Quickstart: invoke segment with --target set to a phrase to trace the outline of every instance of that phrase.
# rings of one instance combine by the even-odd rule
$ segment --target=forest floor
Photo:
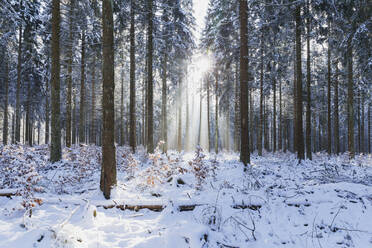
[[[314,161],[304,161],[299,164],[294,155],[287,153],[265,153],[262,158],[252,154],[252,166],[245,171],[236,154],[224,152],[217,155],[198,152],[181,154],[170,151],[167,156],[158,152],[148,157],[141,149],[133,156],[125,146],[117,148],[118,180],[117,185],[112,191],[111,200],[105,200],[99,188],[101,155],[99,146],[83,146],[63,150],[63,161],[53,164],[48,162],[48,148],[44,146],[29,147],[13,145],[0,148],[0,228],[0,247],[147,247],[151,248],[164,247],[255,247],[259,248],[284,247],[325,247],[352,247],[363,248],[372,247],[372,155],[359,155],[351,161],[346,154],[331,158],[325,154],[314,154]]]

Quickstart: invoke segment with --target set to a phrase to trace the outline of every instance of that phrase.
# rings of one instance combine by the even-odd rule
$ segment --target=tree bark
[[[365,131],[365,98],[364,91],[362,91],[361,96],[361,153],[365,154]]]
[[[274,79],[273,82],[273,151],[275,154],[277,145],[277,139],[276,118],[276,106],[277,102],[276,97],[276,79]],[[275,66],[274,67],[275,69]]]
[[[186,101],[185,100],[186,106],[186,110],[185,130],[185,149],[187,151],[189,151],[190,147],[190,127],[189,123],[190,119],[189,112],[189,93],[188,86],[187,84],[185,85],[186,91],[186,97],[185,95]]]
[[[50,129],[50,121],[49,117],[50,113],[50,94],[49,83],[49,79],[47,79],[46,82],[46,91],[45,96],[46,94],[45,101],[45,138],[45,144],[49,144]],[[49,59],[48,60],[49,62]]]
[[[307,159],[312,160],[312,155],[311,134],[311,68],[310,45],[311,22],[310,15],[310,7],[309,0],[307,0],[307,12],[308,16],[307,21],[307,60],[306,59],[307,67],[307,82],[306,86],[307,92],[306,115],[306,155]]]
[[[79,142],[80,144],[85,143],[85,117],[84,119],[85,111],[85,31],[83,31],[82,33],[82,37],[81,58],[81,76],[80,95],[80,99],[79,118]]]
[[[262,156],[262,150],[263,130],[264,115],[263,110],[263,101],[264,97],[263,88],[263,80],[264,58],[264,48],[263,31],[261,31],[261,45],[260,52],[261,50],[260,58],[261,62],[260,63],[260,120],[258,129],[258,138],[257,142],[258,150],[258,155],[261,156]]]
[[[73,52],[73,46],[74,42],[73,37],[74,39],[73,32],[73,13],[75,6],[75,0],[70,0],[69,19],[69,41],[70,43],[67,48],[68,63],[67,68],[67,96],[66,117],[66,145],[67,147],[71,147],[71,138],[72,132],[71,128],[72,100],[72,74]]]
[[[358,144],[358,148],[357,150],[359,154],[361,151],[361,91],[359,88],[357,91],[357,123],[358,133],[357,138]]]
[[[250,152],[254,150],[253,141],[253,133],[254,115],[254,111],[253,94],[253,89],[249,87],[249,122],[249,133],[250,135],[249,140]]]
[[[202,79],[200,83],[200,87],[199,96],[200,96],[199,101],[199,123],[198,138],[198,142],[197,144],[200,148],[201,146],[201,142],[202,126],[202,90],[201,90],[203,86],[203,81]]]
[[[182,150],[182,73],[179,73],[179,77],[178,96],[178,119],[177,136],[177,149],[180,153]],[[181,70],[181,68],[178,69]]]
[[[26,111],[26,121],[25,132],[25,143],[28,143],[29,146],[32,146],[32,132],[30,132],[31,130],[31,92],[31,82],[29,77],[27,74],[26,79],[27,82],[28,80],[27,87],[27,92]]]
[[[350,157],[350,158],[354,158],[355,154],[354,145],[354,132],[353,101],[353,66],[352,62],[353,58],[352,46],[351,42],[352,38],[350,36],[347,41],[347,62],[348,84],[348,88],[347,93],[348,91],[347,104],[347,112],[348,134],[348,150]]]
[[[215,114],[215,122],[216,126],[215,131],[215,149],[216,155],[219,151],[218,142],[219,133],[218,114],[219,114],[218,107],[219,107],[218,100],[218,70],[216,67],[215,76],[215,85],[216,89],[215,102],[215,109],[216,107]]]
[[[234,151],[238,152],[239,150],[240,152],[240,145],[239,147],[240,142],[239,138],[240,130],[240,117],[239,98],[239,74],[239,65],[237,62],[235,70],[235,106],[234,125]]]
[[[247,14],[248,8],[246,0],[239,0],[240,30],[240,95],[241,117],[241,142],[240,159],[246,167],[250,162],[249,139],[248,107],[248,61],[247,28]]]
[[[328,43],[327,62],[328,72],[327,79],[328,83],[327,92],[327,138],[327,150],[328,154],[331,154],[332,150],[331,127],[331,49],[330,36],[331,36],[330,32],[331,25],[329,20],[328,22],[328,29],[329,27],[328,34]]]
[[[95,93],[96,83],[96,54],[93,54],[92,71],[92,90],[91,109],[91,124],[90,143],[92,144],[96,144],[96,122],[95,124],[96,116],[96,97]]]
[[[103,35],[102,39],[103,43],[103,63],[102,67],[103,77],[103,87],[102,110],[103,123],[102,138],[102,165],[100,187],[106,199],[110,198],[111,189],[116,183],[116,157],[114,133],[115,127],[114,118],[115,120],[114,99],[115,84],[114,79],[114,29],[112,4],[112,0],[103,0],[102,11]]]
[[[164,153],[167,153],[168,146],[167,129],[167,59],[168,61],[167,53],[165,52],[163,60],[162,82],[162,131],[161,129],[162,135],[162,140],[164,141],[163,150]]]
[[[50,160],[52,162],[56,162],[61,160],[62,151],[61,150],[61,139],[60,116],[60,0],[53,0],[52,5],[52,56],[51,81],[51,113],[52,111],[51,120],[51,137]]]
[[[3,144],[6,145],[8,144],[8,109],[9,83],[9,65],[8,60],[9,58],[6,54],[5,57],[5,73],[4,78],[5,90],[4,109],[3,129]]]
[[[21,123],[20,125],[21,117],[20,95],[21,83],[21,73],[22,53],[22,34],[23,36],[22,30],[22,26],[21,24],[19,28],[18,53],[17,73],[17,79],[16,98],[16,104],[15,131],[15,140],[16,142],[20,142],[20,129]],[[20,4],[21,6],[23,1],[22,0]]]
[[[119,122],[120,134],[119,145],[122,146],[123,146],[125,142],[124,137],[125,136],[124,131],[124,121],[125,117],[124,110],[124,67],[122,64],[121,75],[121,91],[120,89],[121,94],[120,101],[120,115]]]
[[[208,75],[207,78],[207,124],[208,128],[207,132],[208,140],[208,149],[209,153],[211,152],[211,148],[210,135],[210,104],[210,79]]]
[[[278,150],[281,151],[282,151],[283,145],[283,126],[282,121],[283,123],[282,112],[282,80],[280,80],[279,83],[279,125],[278,142]]]
[[[77,99],[76,93],[73,92],[73,102],[72,119],[72,144],[76,144],[77,142],[77,134],[76,130],[77,122],[76,124],[77,120],[76,116],[77,114]]]
[[[136,101],[136,95],[135,88],[136,90],[135,79],[135,19],[134,4],[134,0],[131,0],[131,8],[130,13],[131,17],[130,32],[130,125],[129,144],[132,149],[133,154],[136,150],[136,117],[135,113]]]
[[[154,153],[153,126],[153,0],[147,0],[148,7],[147,14],[148,27],[147,34],[147,40],[148,66],[147,91],[147,153]]]
[[[372,125],[371,124],[371,106],[372,104],[370,103],[369,102],[368,109],[368,118],[367,116],[368,120],[368,153],[371,154],[372,149],[371,145],[372,147],[371,140],[371,129]]]
[[[15,142],[15,115],[13,112],[12,117],[12,122],[11,126],[12,124],[11,139],[11,143],[14,144]]]
[[[339,100],[338,77],[339,73],[338,69],[338,65],[336,63],[336,78],[334,84],[334,133],[335,149],[335,153],[337,156],[340,152],[339,130]]]
[[[301,54],[301,25],[302,27],[301,20],[301,9],[298,5],[295,10],[296,32],[296,95],[295,99],[296,103],[296,108],[297,116],[295,126],[296,124],[296,131],[295,135],[297,155],[298,159],[300,160],[304,159],[304,148],[303,129],[303,125],[302,110],[303,106],[302,99],[302,77]]]

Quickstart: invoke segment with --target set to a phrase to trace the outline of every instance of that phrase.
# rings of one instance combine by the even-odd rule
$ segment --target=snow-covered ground
[[[332,157],[322,154],[314,154],[314,160],[299,163],[291,153],[266,153],[263,158],[252,154],[252,166],[246,170],[238,161],[238,155],[232,153],[204,154],[169,152],[167,156],[156,153],[147,158],[141,149],[136,155],[129,154],[128,149],[120,147],[117,152],[118,182],[112,193],[112,199],[106,201],[99,189],[100,167],[100,147],[84,146],[64,150],[62,162],[54,164],[48,162],[48,150],[46,146],[33,147],[17,146],[0,147],[0,195],[6,193],[18,193],[10,197],[0,197],[0,247],[187,247],[255,247],[259,248],[282,247],[348,247],[367,248],[372,246],[372,155],[361,155],[350,161],[347,155]],[[159,210],[138,209],[142,206]]]

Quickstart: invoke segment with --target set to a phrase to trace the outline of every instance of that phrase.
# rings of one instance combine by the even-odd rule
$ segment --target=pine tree
[[[296,80],[295,84],[296,94],[295,98],[296,104],[296,120],[295,127],[296,125],[295,132],[296,146],[297,156],[299,160],[304,159],[304,147],[303,130],[302,107],[303,109],[302,102],[302,77],[301,54],[301,25],[302,27],[301,20],[301,10],[300,6],[296,6],[295,13],[295,19],[296,25],[295,29],[296,37]]]
[[[130,131],[129,144],[132,149],[134,153],[136,149],[136,117],[135,113],[136,99],[135,95],[136,97],[135,87],[136,89],[135,80],[135,19],[134,4],[134,0],[131,0],[130,21]]]
[[[8,105],[9,87],[9,66],[8,57],[9,56],[5,55],[5,73],[4,77],[5,91],[4,110],[3,129],[3,144],[6,145],[8,144]]]
[[[114,30],[112,2],[111,0],[103,0],[102,9],[103,37],[102,39],[103,43],[103,63],[102,67],[103,77],[102,113],[103,122],[102,139],[102,166],[101,173],[100,188],[103,192],[105,199],[110,199],[111,187],[116,184],[116,159],[114,127],[114,117],[115,113],[114,108],[114,92],[115,88],[114,75],[114,36],[113,32]]]
[[[148,23],[147,36],[147,106],[146,104],[147,110],[147,153],[154,153],[153,122],[153,0],[147,0],[147,19]]]
[[[240,160],[246,165],[250,163],[249,138],[248,112],[248,61],[247,30],[247,14],[248,8],[246,0],[239,0],[240,28],[240,96],[241,128],[241,139]]]
[[[62,155],[61,148],[61,140],[60,117],[60,46],[60,0],[53,0],[52,5],[52,52],[51,87],[51,110],[52,114],[51,121],[51,135],[50,158],[51,162],[56,162],[60,160]]]

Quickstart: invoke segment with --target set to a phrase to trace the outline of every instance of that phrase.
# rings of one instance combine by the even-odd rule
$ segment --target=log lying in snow
[[[8,192],[6,193],[0,193],[0,197],[9,197],[17,195],[15,194],[17,193]]]
[[[253,204],[251,205],[236,205],[232,206],[232,208],[237,209],[245,209],[258,210],[262,207],[261,205]]]
[[[0,192],[0,197],[8,197],[15,196],[17,193],[18,189],[1,189]]]
[[[152,211],[159,212],[161,212],[164,208],[164,206],[160,205],[129,205],[124,204],[120,205],[100,205],[96,207],[102,207],[105,209],[117,208],[123,210],[127,210],[138,211],[142,209],[148,209]]]
[[[115,208],[119,209],[124,210],[138,211],[142,209],[148,209],[152,211],[159,212],[160,212],[167,206],[161,205],[130,205],[123,204],[119,205],[99,205],[96,207],[102,207],[105,209],[110,209]],[[187,211],[192,211],[198,206],[207,205],[205,204],[192,204],[188,205],[182,205],[178,206],[178,211],[182,212]],[[246,209],[257,210],[261,208],[263,206],[259,205],[235,205],[231,208],[238,209]]]

